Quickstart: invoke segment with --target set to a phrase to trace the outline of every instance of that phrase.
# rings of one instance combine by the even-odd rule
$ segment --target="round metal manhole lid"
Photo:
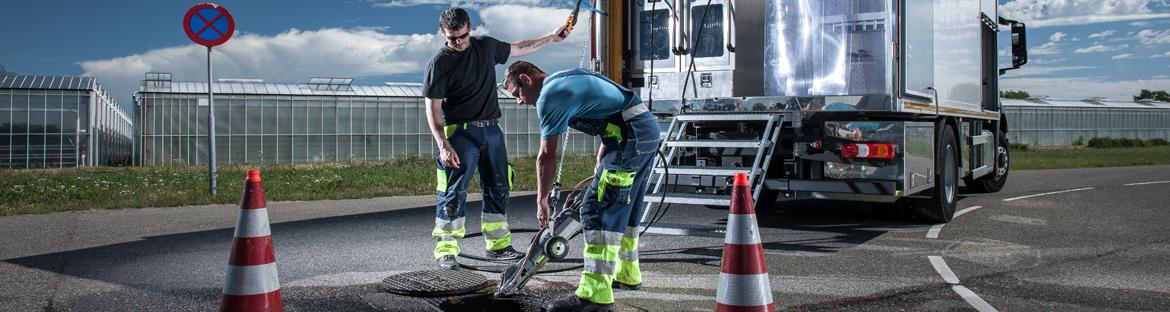
[[[388,292],[410,296],[429,297],[447,296],[473,293],[490,287],[493,283],[484,276],[476,273],[462,270],[429,270],[409,272],[390,276],[382,280],[382,288]]]

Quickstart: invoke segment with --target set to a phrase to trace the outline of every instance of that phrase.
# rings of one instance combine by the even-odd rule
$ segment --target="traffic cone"
[[[283,311],[283,307],[265,199],[259,171],[249,169],[244,189],[244,194],[241,203],[241,209],[233,241],[225,286],[223,292],[220,311],[252,311],[278,312]]]
[[[772,297],[766,263],[757,224],[751,192],[746,174],[738,173],[734,180],[731,205],[727,224],[719,284],[716,296],[717,302],[715,311],[764,311],[771,312],[775,310]]]

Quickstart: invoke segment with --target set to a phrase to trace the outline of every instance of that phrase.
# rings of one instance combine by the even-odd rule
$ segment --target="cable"
[[[684,84],[681,91],[681,100],[684,105],[686,100],[685,93],[693,74],[695,65],[695,60],[694,53],[696,52],[697,46],[702,37],[700,36],[703,32],[706,20],[709,13],[712,0],[708,0],[705,6],[704,12],[699,24],[699,28],[697,32],[690,51],[691,56],[687,73],[684,79]],[[697,92],[697,86],[695,86],[693,93],[695,97],[698,97]],[[681,104],[680,109],[681,111]]]

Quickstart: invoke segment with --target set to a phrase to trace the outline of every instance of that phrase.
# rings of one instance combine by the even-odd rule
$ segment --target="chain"
[[[589,44],[590,42],[589,38],[583,41],[579,60],[578,67],[581,68],[586,69],[585,64],[588,52],[590,48]],[[588,17],[590,17],[586,19],[586,32],[587,34],[591,33],[592,29],[592,25],[591,24],[595,13],[591,9],[588,13]],[[583,0],[585,1],[589,1],[590,7],[595,7],[592,0]]]

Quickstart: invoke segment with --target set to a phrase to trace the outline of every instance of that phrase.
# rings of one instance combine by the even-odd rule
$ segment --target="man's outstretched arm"
[[[536,51],[552,42],[559,42],[565,39],[572,31],[562,26],[552,33],[536,38],[511,43],[510,57],[522,56]]]

